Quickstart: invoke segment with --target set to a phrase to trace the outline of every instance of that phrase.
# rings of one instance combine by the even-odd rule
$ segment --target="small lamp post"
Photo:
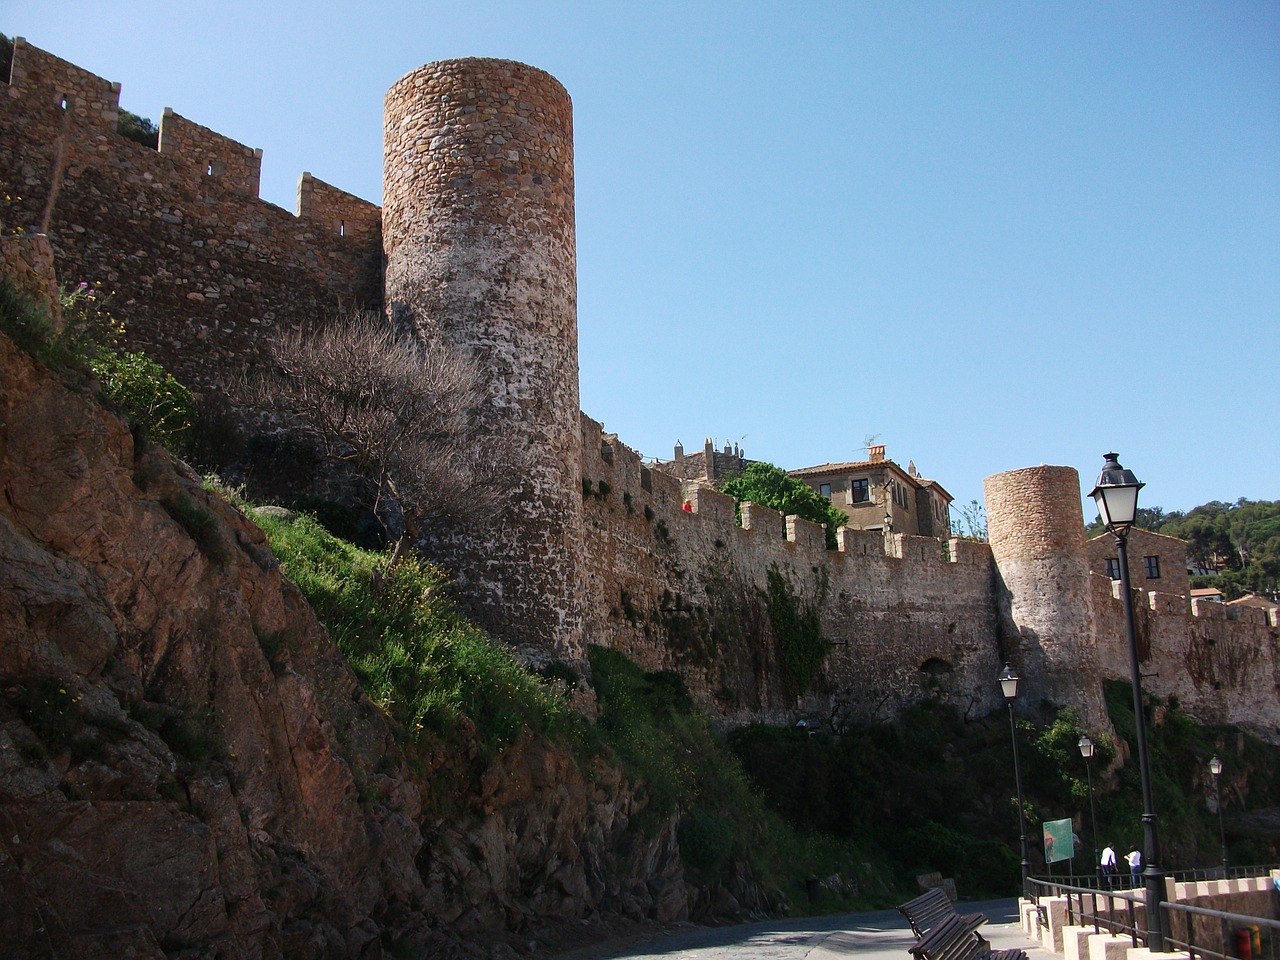
[[[1006,663],[999,679],[1004,697],[1008,707],[1012,744],[1016,787],[1019,812],[1022,897],[1028,897],[1029,862],[1028,843],[1018,749],[1013,709],[1013,704],[1017,697],[1020,678],[1014,673],[1010,664]]]
[[[1091,817],[1091,832],[1093,843],[1093,862],[1097,877],[1101,878],[1101,866],[1099,852],[1097,846],[1096,812],[1091,773],[1091,760],[1095,751],[1095,744],[1087,735],[1083,735],[1078,742],[1078,747],[1086,765]]]
[[[1215,754],[1209,762],[1209,768],[1214,780],[1215,795],[1220,831],[1221,856],[1224,880],[1228,875],[1228,858],[1223,821],[1223,816],[1219,784],[1219,779],[1223,769],[1223,763]]]
[[[1106,528],[1116,537],[1126,637],[1129,651],[1131,680],[1134,702],[1137,748],[1143,799],[1144,849],[1144,878],[1148,933],[1147,946],[1154,951],[1163,951],[1164,943],[1162,903],[1165,897],[1165,878],[1158,864],[1161,859],[1156,820],[1153,805],[1139,662],[1127,557],[1127,536],[1136,519],[1138,493],[1144,485],[1133,473],[1119,465],[1117,453],[1106,453],[1103,469],[1091,494]]]

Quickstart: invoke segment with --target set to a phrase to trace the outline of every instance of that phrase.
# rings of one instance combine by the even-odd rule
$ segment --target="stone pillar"
[[[1042,466],[997,474],[984,481],[989,538],[1000,580],[1002,617],[1008,639],[1006,654],[1024,680],[1019,700],[1039,710],[1039,701],[1078,708],[1086,729],[1099,732],[1111,729],[1106,715],[1096,657],[1096,638],[1085,541],[1079,477],[1074,467]]]
[[[457,576],[469,609],[486,628],[509,642],[577,661],[583,656],[580,572],[582,521],[576,308],[576,267],[571,100],[562,86],[547,73],[512,61],[471,58],[429,64],[406,75],[389,90],[385,102],[383,211],[386,303],[396,324],[412,324],[425,340],[459,351],[479,364],[489,395],[474,436],[477,452],[497,442],[525,459],[506,515],[499,523],[435,533],[435,549]]]
[[[0,273],[4,274],[19,292],[30,297],[37,308],[47,311],[56,328],[61,326],[61,306],[52,248],[47,236],[43,234],[0,236]]]

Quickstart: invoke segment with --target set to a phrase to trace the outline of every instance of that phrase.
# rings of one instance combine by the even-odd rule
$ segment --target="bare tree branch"
[[[268,369],[242,380],[237,391],[249,404],[299,418],[320,436],[327,456],[352,463],[371,483],[375,492],[373,510],[397,544],[393,565],[424,523],[446,518],[470,522],[496,517],[510,499],[510,492],[521,473],[519,456],[504,443],[476,444],[477,410],[488,400],[475,363],[445,346],[425,344],[397,334],[377,316],[356,313],[328,322],[316,331],[285,333],[270,345]],[[391,514],[400,513],[404,529],[397,537],[388,526]]]

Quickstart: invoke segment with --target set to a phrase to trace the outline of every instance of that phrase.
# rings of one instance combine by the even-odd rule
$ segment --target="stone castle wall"
[[[119,86],[16,39],[10,85],[0,84],[0,199],[0,233],[47,233],[63,282],[89,281],[115,292],[116,315],[129,317],[128,345],[148,352],[199,392],[217,391],[229,374],[261,357],[262,343],[274,328],[304,328],[354,305],[380,302],[380,208],[304,175],[300,191],[305,200],[296,216],[257,197],[260,153],[165,109],[161,120],[159,151],[128,140],[117,132]]]
[[[1179,595],[1133,590],[1135,625],[1144,689],[1166,700],[1174,699],[1190,714],[1205,722],[1237,725],[1275,741],[1280,728],[1280,623],[1271,612],[1257,608],[1231,607],[1216,601],[1189,600]],[[1097,636],[1098,667],[1103,677],[1129,678],[1129,658],[1119,582],[1095,573],[1089,576]]]
[[[582,422],[584,529],[588,638],[623,651],[648,669],[678,670],[696,696],[726,723],[818,719],[838,727],[849,720],[891,716],[908,704],[933,696],[954,704],[963,712],[983,714],[998,704],[998,620],[991,587],[993,572],[990,550],[983,544],[894,535],[888,541],[878,532],[839,530],[839,550],[827,551],[823,529],[815,524],[747,503],[738,527],[732,498],[644,465],[639,455],[584,414]],[[784,578],[800,605],[815,604],[828,648],[816,683],[800,691],[787,684],[770,618],[769,572]]]
[[[477,432],[477,446],[505,440],[532,453],[510,527],[497,535],[460,531],[453,555],[495,633],[576,661],[588,641],[620,649],[650,669],[678,669],[696,695],[724,721],[882,718],[928,696],[974,714],[997,707],[999,664],[1010,658],[1043,705],[1074,705],[1092,725],[1100,709],[1099,677],[1129,677],[1119,604],[1107,579],[1088,573],[1077,474],[1068,468],[1032,468],[987,480],[991,545],[840,530],[838,551],[827,551],[819,527],[745,504],[739,527],[731,499],[653,469],[578,409],[571,116],[568,94],[542,71],[505,61],[467,60],[430,65],[408,75],[388,94],[386,136],[386,299],[393,315],[475,357],[487,371],[491,411]],[[10,86],[0,86],[0,191],[0,234],[47,228],[48,251],[38,241],[1,243],[10,272],[44,272],[51,251],[63,280],[102,282],[129,308],[131,347],[145,349],[198,390],[212,391],[259,352],[274,327],[304,328],[345,305],[380,302],[383,210],[303,174],[296,216],[256,197],[260,153],[165,111],[158,152],[116,133],[119,87],[18,40]],[[1138,627],[1146,686],[1205,720],[1238,723],[1275,740],[1280,734],[1278,624],[1249,609],[1233,620],[1221,605],[1187,605],[1156,593],[1139,608]],[[779,583],[798,608],[816,610],[828,648],[815,682],[800,689],[788,680],[771,616]]]

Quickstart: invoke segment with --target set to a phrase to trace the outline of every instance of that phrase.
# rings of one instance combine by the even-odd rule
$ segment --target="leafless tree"
[[[374,488],[373,511],[396,544],[389,567],[394,567],[426,522],[444,518],[474,522],[497,513],[507,500],[519,470],[518,456],[495,439],[486,446],[476,442],[476,413],[486,398],[475,364],[448,347],[428,344],[398,333],[375,315],[354,313],[323,324],[318,330],[284,333],[271,344],[267,368],[244,379],[238,392],[250,404],[298,418],[318,435],[328,456],[352,464]]]

